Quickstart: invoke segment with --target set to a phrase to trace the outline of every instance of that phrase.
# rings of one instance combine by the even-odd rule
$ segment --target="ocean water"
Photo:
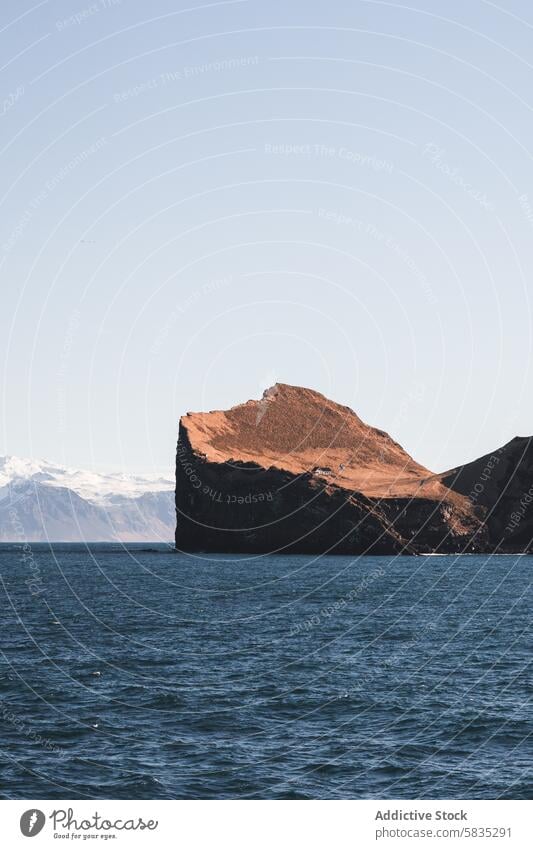
[[[421,798],[532,798],[531,576],[532,557],[246,557],[178,555],[165,546],[4,546],[0,547],[1,608],[0,653],[0,797],[7,798],[260,798],[264,799]]]

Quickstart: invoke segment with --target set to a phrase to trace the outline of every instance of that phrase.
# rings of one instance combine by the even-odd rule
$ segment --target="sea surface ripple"
[[[444,556],[430,557],[185,556],[163,545],[31,545],[0,545],[1,612],[0,661],[0,794],[2,798],[246,798],[267,799],[418,798],[533,798],[531,678],[531,557]]]

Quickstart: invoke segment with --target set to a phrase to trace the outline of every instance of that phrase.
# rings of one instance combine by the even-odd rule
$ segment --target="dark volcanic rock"
[[[503,447],[479,459],[439,476],[442,483],[454,491],[468,497],[473,505],[482,507],[492,549],[504,552],[520,552],[533,551],[533,438],[516,437]]]
[[[479,510],[467,497],[446,487],[439,478],[417,463],[384,432],[368,426],[350,409],[333,403],[315,391],[276,383],[259,401],[250,401],[226,411],[188,414],[180,420],[176,468],[176,546],[179,550],[220,552],[387,553],[461,552],[487,549],[487,533],[477,514]]]

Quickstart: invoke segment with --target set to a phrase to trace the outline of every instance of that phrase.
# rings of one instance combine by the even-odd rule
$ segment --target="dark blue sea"
[[[1,610],[0,659],[1,798],[196,798],[317,799],[370,798],[533,798],[531,642],[531,557],[273,557],[182,556],[163,546],[0,545]]]

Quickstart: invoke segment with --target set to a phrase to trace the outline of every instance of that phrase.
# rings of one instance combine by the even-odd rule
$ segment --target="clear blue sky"
[[[532,358],[533,164],[533,8],[526,2],[370,2],[284,2],[255,0],[221,3],[121,0],[39,2],[2,0],[0,18],[2,68],[0,226],[2,388],[0,450],[98,469],[172,470],[178,419],[187,410],[224,408],[260,394],[275,381],[306,385],[352,407],[367,421],[388,431],[418,460],[437,471],[492,450],[517,434],[533,434]]]

